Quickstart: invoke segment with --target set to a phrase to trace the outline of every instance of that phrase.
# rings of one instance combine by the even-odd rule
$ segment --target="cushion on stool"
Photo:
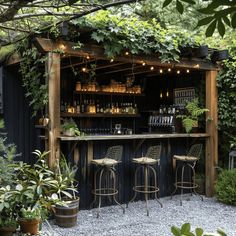
[[[95,159],[90,162],[97,165],[108,166],[112,166],[117,164],[119,162],[113,159],[107,158],[103,158],[101,159]]]
[[[173,158],[179,161],[197,161],[199,158],[192,156],[177,155],[174,155]]]
[[[138,158],[133,158],[133,160],[132,158],[133,162],[140,164],[155,164],[159,161],[158,160],[146,157],[142,157]]]

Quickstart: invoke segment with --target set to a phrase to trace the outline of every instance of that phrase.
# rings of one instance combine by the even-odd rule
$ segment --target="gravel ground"
[[[53,221],[50,222],[52,228],[51,231],[45,223],[43,226],[43,232],[49,235],[49,232],[54,232],[50,235],[59,236],[67,236],[90,235],[96,236],[107,235],[125,236],[134,235],[143,235],[172,236],[170,229],[173,225],[180,227],[183,223],[190,222],[192,230],[198,227],[204,228],[204,232],[216,232],[216,229],[222,228],[228,236],[236,236],[236,207],[225,205],[218,202],[213,198],[204,198],[203,203],[198,196],[189,197],[189,195],[184,196],[183,206],[180,206],[179,201],[179,196],[174,196],[172,200],[168,197],[162,198],[160,200],[163,204],[163,208],[154,200],[149,201],[150,216],[147,218],[145,207],[145,202],[140,201],[129,204],[129,207],[124,215],[118,206],[102,207],[100,214],[100,218],[96,219],[96,209],[79,211],[77,226],[69,229],[61,228],[55,225]]]

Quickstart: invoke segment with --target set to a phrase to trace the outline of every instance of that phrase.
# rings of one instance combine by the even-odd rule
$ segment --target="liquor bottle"
[[[65,112],[65,108],[64,103],[65,102],[61,101],[60,110],[61,112]]]
[[[80,106],[79,101],[77,101],[76,108],[76,113],[79,114],[80,114]]]
[[[83,101],[82,100],[80,107],[81,114],[82,113],[86,112],[85,111],[85,106]]]
[[[96,105],[96,113],[100,113],[100,107],[99,100],[97,100]]]

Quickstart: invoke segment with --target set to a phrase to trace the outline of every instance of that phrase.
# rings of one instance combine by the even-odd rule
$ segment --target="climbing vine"
[[[189,35],[188,37],[182,33],[172,30],[162,28],[158,22],[154,18],[150,21],[145,21],[141,20],[136,17],[123,18],[118,15],[113,15],[108,11],[101,11],[96,14],[87,16],[72,22],[81,28],[84,27],[92,29],[91,38],[104,47],[105,53],[109,58],[113,58],[118,55],[127,50],[132,54],[146,54],[157,53],[163,62],[170,61],[179,61],[180,46],[197,46],[198,44]]]
[[[45,106],[48,102],[48,87],[45,83],[45,67],[44,67],[46,59],[46,55],[40,55],[36,48],[29,44],[29,40],[25,40],[17,46],[17,50],[21,57],[20,66],[20,70],[22,77],[22,81],[23,81],[22,85],[25,89],[25,95],[29,100],[29,104],[32,109],[32,116],[36,116],[37,113],[44,110]]]
[[[231,51],[232,58],[224,63],[223,67],[217,79],[219,94],[218,98],[219,100],[218,110],[220,138],[221,148],[224,156],[228,155],[230,144],[234,144],[236,148],[236,52]]]

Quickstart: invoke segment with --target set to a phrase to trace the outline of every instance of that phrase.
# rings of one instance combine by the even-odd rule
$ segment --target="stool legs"
[[[162,205],[157,196],[157,192],[159,192],[159,188],[157,186],[157,178],[156,171],[152,166],[145,164],[147,165],[142,165],[137,167],[135,171],[135,181],[133,189],[134,190],[134,194],[133,198],[129,201],[130,202],[134,201],[137,195],[137,192],[142,193],[144,194],[147,216],[149,216],[148,199],[149,194],[153,193],[155,194],[155,198],[162,208]],[[141,170],[139,169],[143,169],[144,175],[144,185],[138,185],[138,180],[137,182],[138,176],[138,172]],[[154,179],[154,185],[150,186],[149,184],[149,180],[152,172]],[[128,208],[128,204],[130,203],[126,203]]]
[[[196,188],[199,186],[195,183],[195,168],[196,162],[195,162],[192,164],[185,162],[181,168],[181,179],[182,180],[178,181],[178,171],[180,167],[181,166],[177,166],[175,173],[175,182],[174,184],[175,188],[171,195],[171,200],[172,198],[172,197],[176,192],[179,187],[181,189],[180,200],[180,204],[182,207],[182,202],[183,190],[185,189],[189,189],[191,194],[191,196],[193,192],[194,194],[199,196],[203,202],[203,197],[196,192]],[[191,172],[190,174],[191,176],[189,182],[185,181],[184,180],[185,167],[189,167]],[[192,176],[191,174],[192,172]]]
[[[124,214],[125,212],[125,208],[117,201],[116,196],[118,194],[118,190],[116,188],[116,172],[114,167],[102,167],[98,169],[97,169],[94,175],[94,189],[92,192],[94,195],[94,199],[90,206],[91,208],[96,201],[98,195],[98,202],[97,217],[98,219],[100,212],[102,196],[103,197],[107,196],[110,199],[111,195],[112,196],[115,203],[121,207],[123,211]],[[98,188],[96,188],[97,184],[97,177],[98,179]],[[104,186],[103,183],[103,179],[104,181]]]

